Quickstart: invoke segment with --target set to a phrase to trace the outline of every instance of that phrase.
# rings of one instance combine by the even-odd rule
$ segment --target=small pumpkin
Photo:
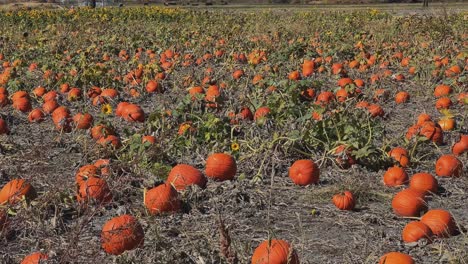
[[[28,114],[28,118],[29,122],[42,122],[44,119],[44,113],[40,110],[42,109],[37,108],[35,109],[34,109]]]
[[[191,185],[197,185],[202,188],[205,188],[207,181],[206,177],[197,169],[191,165],[183,164],[178,164],[172,168],[167,178],[167,182],[173,185],[176,190],[183,190]]]
[[[299,259],[297,254],[295,250],[291,248],[290,244],[286,241],[273,239],[263,241],[255,250],[251,260],[251,264],[299,264]]]
[[[450,131],[454,129],[456,124],[454,119],[446,117],[439,120],[438,123],[443,131]]]
[[[437,100],[435,105],[438,110],[445,109],[449,109],[453,104],[450,98],[448,97],[442,97]]]
[[[341,194],[337,194],[332,197],[332,200],[334,204],[338,209],[343,210],[353,210],[355,206],[355,199],[353,193],[349,191],[345,191]]]
[[[444,237],[448,237],[455,234],[457,230],[457,227],[454,219],[451,213],[445,210],[441,209],[431,209],[422,216],[420,221],[425,224],[430,228],[432,232],[435,236],[443,238]]]
[[[401,147],[395,147],[388,152],[388,155],[394,159],[399,165],[403,167],[407,167],[409,164],[409,159],[407,150]]]
[[[150,80],[146,85],[146,91],[149,93],[154,93],[159,92],[161,91],[161,87],[160,83],[155,80]]]
[[[431,241],[433,235],[432,231],[427,225],[422,222],[418,221],[412,221],[407,224],[404,228],[402,232],[402,238],[405,243],[409,243],[416,242],[422,239],[426,239],[427,241]]]
[[[23,258],[21,264],[37,264],[44,263],[49,259],[48,255],[40,252],[35,252]]]
[[[206,161],[205,172],[206,176],[214,180],[218,181],[233,180],[235,175],[237,171],[237,165],[235,159],[231,155],[223,153],[214,153],[209,156]]]
[[[108,186],[105,180],[95,177],[90,177],[79,186],[77,197],[78,202],[83,203],[87,203],[92,200],[99,204],[106,204],[112,201],[112,195]]]
[[[372,117],[376,117],[379,116],[381,117],[385,115],[384,111],[380,105],[374,104],[370,104],[367,108],[368,111]]]
[[[422,172],[413,175],[409,183],[409,187],[412,189],[424,192],[426,194],[437,193],[438,187],[438,182],[435,178],[435,177],[428,173]]]
[[[297,185],[304,186],[311,184],[316,184],[319,180],[320,170],[316,163],[315,164],[312,160],[304,159],[302,160],[298,160],[293,163],[289,169],[289,176],[293,182]]]
[[[24,113],[27,112],[29,112],[32,108],[31,103],[28,97],[24,97],[13,100],[12,104],[13,108]]]
[[[398,104],[406,103],[410,98],[410,94],[408,92],[404,91],[402,91],[398,92],[395,96],[395,102]]]
[[[145,114],[141,107],[137,105],[133,104],[129,104],[125,106],[122,112],[122,117],[126,120],[132,122],[144,122],[145,120]]]
[[[393,166],[388,169],[384,175],[383,180],[383,181],[386,186],[393,187],[400,186],[406,184],[408,180],[408,176],[406,172],[403,168],[397,166]]]
[[[270,114],[271,110],[269,107],[263,106],[265,107],[261,107],[256,110],[254,116],[254,120],[260,120],[267,117]]]
[[[99,177],[99,172],[98,167],[92,164],[88,164],[81,167],[80,167],[75,175],[75,180],[78,186],[80,186],[86,181],[90,178],[95,177]]]
[[[144,233],[143,229],[141,225],[136,218],[130,215],[120,215],[122,216],[115,217],[105,223],[102,229],[101,234],[101,243],[102,247],[106,253],[114,255],[119,255],[128,250],[132,250],[139,246],[143,245],[144,241]]]
[[[15,204],[21,201],[24,197],[27,201],[35,199],[37,196],[36,192],[32,185],[23,179],[13,179],[3,186],[3,187],[0,191],[0,205],[8,203],[11,204]]]
[[[150,145],[152,145],[156,143],[156,137],[151,135],[145,135],[147,136],[143,136],[142,139],[142,143],[145,144],[146,142]]]
[[[466,152],[468,152],[468,135],[461,135],[459,141],[455,143],[452,147],[452,153],[457,156],[459,156]]]
[[[87,129],[91,127],[93,123],[93,118],[91,114],[87,113],[81,114],[83,113],[77,113],[73,118],[73,120],[75,124],[77,129]]]
[[[458,177],[462,175],[463,167],[463,166],[460,160],[456,157],[452,155],[442,155],[436,162],[435,167],[436,175],[442,177]]]
[[[120,138],[114,135],[107,135],[107,136],[99,138],[97,141],[97,143],[104,147],[112,146],[113,148],[117,149],[121,147],[121,143]]]
[[[168,213],[175,212],[181,209],[181,203],[178,192],[176,190],[170,183],[166,183],[158,186],[147,191],[144,195],[144,203],[149,213],[153,215],[157,215],[163,213]]]
[[[96,140],[98,140],[103,137],[107,137],[109,135],[113,135],[114,133],[112,129],[107,126],[103,124],[102,124],[94,126],[91,130],[91,137]]]
[[[379,263],[380,264],[413,264],[415,263],[412,257],[406,254],[398,252],[389,252],[380,258]]]
[[[452,88],[448,85],[443,84],[436,86],[434,90],[434,96],[437,98],[444,96],[447,96],[452,93]]]
[[[399,216],[411,217],[415,217],[419,216],[421,212],[426,210],[427,206],[423,192],[409,188],[401,191],[394,196],[392,200],[392,207],[395,214]]]

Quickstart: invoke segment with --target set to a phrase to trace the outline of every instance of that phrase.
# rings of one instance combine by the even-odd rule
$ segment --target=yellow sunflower
[[[231,145],[231,150],[234,151],[238,151],[240,149],[240,145],[236,142],[232,142]]]
[[[108,115],[112,114],[112,110],[113,110],[111,105],[109,104],[104,104],[103,106],[102,104],[101,111],[102,113]]]

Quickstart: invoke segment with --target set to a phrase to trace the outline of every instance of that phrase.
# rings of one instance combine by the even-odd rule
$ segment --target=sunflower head
[[[234,151],[239,151],[240,147],[240,145],[236,142],[232,142],[231,145],[231,150]]]
[[[101,111],[102,113],[108,115],[112,113],[112,106],[109,104],[104,104],[103,106],[102,104]]]

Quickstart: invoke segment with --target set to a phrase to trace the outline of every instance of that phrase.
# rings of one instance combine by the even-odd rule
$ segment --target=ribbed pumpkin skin
[[[405,148],[400,147],[396,147],[389,151],[388,155],[391,157],[401,165],[399,166],[406,167],[407,167],[409,163],[408,153]]]
[[[273,240],[269,241],[264,241],[256,248],[252,257],[251,264],[299,264],[299,260],[296,252],[294,250],[291,254],[291,259],[288,263],[288,258],[290,247],[289,243],[283,240]]]
[[[295,161],[289,169],[289,176],[294,183],[301,186],[304,186],[317,183],[319,180],[320,170],[318,166],[311,160],[307,160],[299,160]]]
[[[355,206],[355,199],[353,194],[349,191],[346,191],[342,194],[337,194],[333,196],[332,200],[335,206],[341,210],[353,210]]]
[[[205,188],[207,181],[206,177],[197,169],[195,167],[185,164],[179,164],[172,168],[166,181],[171,184],[178,190],[182,190],[188,187],[188,186],[196,184],[202,188]]]
[[[392,187],[404,185],[408,180],[408,176],[405,170],[404,169],[397,166],[396,166],[389,168],[384,175],[383,180],[384,184],[387,186]]]
[[[144,232],[142,227],[138,221],[133,216],[129,215],[124,215],[113,218],[104,224],[101,234],[101,241],[104,251],[110,254],[114,255],[118,255],[122,254],[125,250],[131,250],[144,243]]]
[[[85,165],[81,167],[80,167],[78,171],[75,176],[75,180],[78,186],[85,182],[88,178],[93,177],[98,177],[98,168],[94,165]]]
[[[35,252],[37,253],[33,253],[27,256],[22,260],[21,264],[38,264],[42,261],[48,260],[48,255],[40,253],[41,252]]]
[[[178,193],[172,185],[165,183],[154,188],[146,192],[144,202],[145,205],[150,214],[155,215],[167,212],[173,212],[177,211],[181,208],[181,204]]]
[[[451,213],[445,210],[439,209],[433,209],[424,214],[421,218],[421,222],[427,225],[432,231],[435,236],[440,237],[449,237],[454,234],[457,228],[455,221]]]
[[[27,182],[23,179],[13,179],[4,186],[0,191],[0,204],[6,204],[4,203],[14,204],[20,201],[24,195],[28,199],[32,200],[37,197],[36,192],[32,186]]]
[[[207,158],[206,163],[205,172],[206,176],[214,180],[221,181],[229,180],[233,180],[235,175],[237,171],[237,167],[236,162],[233,157],[227,154],[223,153],[216,153],[211,155]]]
[[[426,239],[430,241],[433,234],[432,230],[425,224],[419,221],[412,221],[405,226],[402,232],[402,237],[403,241],[407,243],[416,242],[420,240],[421,239]]]
[[[95,177],[91,177],[80,185],[78,194],[76,199],[80,202],[86,202],[91,199],[96,201],[97,203],[104,204],[110,203],[112,199],[112,195],[108,186],[105,180]]]
[[[380,258],[379,264],[413,264],[415,263],[411,256],[408,255],[403,253],[397,252],[391,252],[386,254]]]
[[[421,173],[417,173],[412,176],[410,180],[409,187],[412,189],[421,191],[427,193],[425,194],[433,193],[437,193],[438,189],[438,183],[436,179],[431,174],[422,172]]]
[[[399,216],[414,217],[420,216],[421,211],[427,210],[427,206],[424,197],[424,193],[416,190],[410,189],[406,189],[401,191],[395,195],[392,201],[392,207],[395,214]]]
[[[454,156],[452,155],[442,155],[437,161],[435,166],[436,174],[437,176],[444,177],[458,177],[462,174],[463,166],[460,160]]]

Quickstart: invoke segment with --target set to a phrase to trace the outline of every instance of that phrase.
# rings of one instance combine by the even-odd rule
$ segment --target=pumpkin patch
[[[167,1],[177,7],[164,7],[158,3],[123,3],[119,9],[109,2],[95,8],[58,3],[7,3],[0,11],[0,246],[0,262],[13,263],[154,263],[463,263],[466,259],[466,191],[468,62],[465,5],[458,3],[431,4],[431,9],[420,8],[418,3],[380,3],[376,5],[327,5],[298,1],[292,5],[242,3],[233,0],[222,6],[219,1]]]

